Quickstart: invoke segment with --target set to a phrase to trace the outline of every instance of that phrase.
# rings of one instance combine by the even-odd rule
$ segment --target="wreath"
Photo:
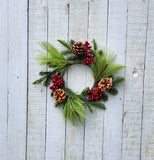
[[[116,56],[112,52],[108,52],[104,50],[98,50],[97,45],[95,40],[92,41],[93,45],[93,50],[89,42],[85,40],[85,43],[80,42],[76,42],[70,39],[69,44],[62,40],[57,40],[67,49],[60,52],[52,45],[49,43],[44,41],[40,44],[42,48],[47,52],[41,53],[38,57],[40,65],[45,65],[48,67],[48,71],[42,71],[38,74],[42,77],[34,82],[32,84],[38,84],[42,82],[45,87],[50,85],[49,89],[51,89],[51,96],[56,100],[55,107],[59,107],[62,108],[64,117],[70,120],[73,125],[78,124],[78,120],[83,125],[83,118],[87,118],[85,113],[87,107],[92,114],[94,110],[94,107],[104,109],[106,108],[103,102],[108,101],[108,93],[115,95],[119,92],[116,88],[117,84],[118,84],[124,81],[124,77],[115,77],[114,74],[118,72],[126,66],[118,64],[112,64],[112,63]],[[85,87],[81,93],[76,93],[72,91],[72,90],[65,86],[65,83],[63,77],[64,74],[67,69],[74,64],[83,64],[88,66],[91,70],[94,79],[94,83],[92,87]],[[53,69],[50,72],[49,69]]]

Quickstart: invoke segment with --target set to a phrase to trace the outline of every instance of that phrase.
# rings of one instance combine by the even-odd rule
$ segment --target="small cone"
[[[107,91],[109,91],[112,87],[112,80],[111,80],[108,78],[104,78],[100,80],[98,84],[98,86],[101,90],[102,92]]]
[[[66,99],[67,94],[66,93],[64,90],[59,88],[60,89],[56,89],[53,94],[53,98],[57,101],[55,102],[61,103],[65,101]]]
[[[75,42],[72,46],[71,44],[71,49],[73,53],[77,55],[80,55],[84,54],[84,44],[81,42]]]

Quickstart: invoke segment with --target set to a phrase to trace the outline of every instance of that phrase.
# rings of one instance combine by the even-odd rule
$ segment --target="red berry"
[[[90,95],[94,92],[90,89],[91,90],[88,90],[87,94]]]
[[[98,87],[93,90],[95,91],[90,90],[86,93],[91,96],[89,98],[90,101],[94,101],[94,100],[98,101],[100,97],[101,98],[102,97],[102,93],[100,88]]]
[[[53,83],[53,85],[48,88],[52,90],[55,91],[57,89],[55,85]]]
[[[53,77],[52,83],[54,83],[54,86],[58,87],[58,86],[62,87],[63,85],[63,79],[58,75],[54,75],[54,79]]]

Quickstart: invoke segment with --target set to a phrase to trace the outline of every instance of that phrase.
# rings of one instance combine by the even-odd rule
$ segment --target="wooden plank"
[[[141,155],[141,159],[144,160],[153,160],[154,158],[154,136],[153,138],[154,132],[154,99],[153,101],[154,93],[154,88],[153,84],[154,80],[153,78],[154,72],[153,61],[154,63],[154,52],[153,54],[154,48],[154,1],[150,0],[149,1],[149,6],[148,4],[149,9],[148,12],[148,16],[147,21],[148,19],[147,31],[146,54],[145,69],[145,73],[144,78],[145,76],[144,84],[143,111],[143,116],[142,135],[142,146],[141,151],[142,151]]]
[[[47,69],[45,67],[39,66],[39,64],[36,58],[40,53],[37,51],[44,51],[39,47],[39,42],[43,41],[47,41],[47,9],[44,5],[42,0],[30,0],[29,3],[29,61],[28,88],[29,86],[28,92],[29,90],[28,97],[28,126],[27,147],[27,159],[30,160],[42,160],[44,159],[45,149],[45,131],[46,109],[46,90],[44,86],[42,85],[33,85],[32,83],[41,76],[37,74],[41,71]]]
[[[27,99],[27,1],[23,0],[19,1],[17,0],[13,0],[15,1],[8,0],[8,45],[9,43],[8,49],[9,53],[8,58],[8,112],[8,136],[8,159],[10,160],[25,159],[26,141],[26,121]]]
[[[142,110],[142,104],[143,84],[145,53],[146,32],[147,16],[147,1],[139,1],[129,0],[128,7],[128,14],[127,35],[127,39],[126,60],[126,64],[127,66],[125,74],[126,75],[125,88],[124,105],[123,126],[123,138],[122,155],[122,159],[125,160],[125,159],[132,160],[137,160],[141,159],[140,155],[141,137],[141,132]],[[131,123],[133,122],[135,118],[137,118],[136,123]],[[135,114],[133,113],[136,112]]]
[[[48,89],[47,106],[47,123],[46,121],[47,126],[47,130],[46,149],[46,158],[47,160],[56,159],[63,160],[64,158],[65,144],[65,121],[62,114],[62,110],[54,107],[55,100],[51,97],[51,91],[52,90]],[[49,12],[48,23],[48,37],[49,42],[53,44],[59,51],[62,49],[66,50],[58,41],[57,43],[57,39],[67,40],[68,32],[68,7],[66,3],[66,1],[56,0],[52,0],[54,1],[48,1]]]
[[[0,37],[0,56],[1,60],[0,67],[0,104],[0,145],[0,158],[6,160],[7,158],[7,73],[8,55],[8,21],[8,8],[7,1],[0,0]]]
[[[109,95],[109,100],[106,104],[107,108],[105,112],[104,123],[104,143],[103,154],[104,160],[112,159],[117,160],[121,159],[121,154],[122,128],[122,124],[123,104],[123,100],[124,84],[118,86],[118,95],[115,96]],[[126,34],[127,14],[127,0],[123,1],[124,0],[110,0],[109,3],[108,25],[107,50],[112,50],[117,56],[117,57],[114,62],[118,64],[122,64],[125,65],[125,58],[126,38]],[[115,76],[124,76],[124,71],[121,71],[120,73]]]
[[[103,135],[103,127],[104,111],[99,109],[95,109],[94,113],[92,115],[87,109],[87,115],[89,118],[89,119],[85,121],[85,142],[84,149],[85,153],[84,158],[86,160],[93,160],[95,159],[100,160],[102,159]],[[92,41],[93,38],[95,38],[98,45],[98,48],[102,48],[101,49],[105,48],[106,42],[107,22],[107,0],[97,0],[93,1],[90,1],[89,4],[89,19],[88,34],[88,38],[89,42]],[[86,82],[86,86],[87,86],[91,87],[93,83],[93,78],[90,71],[88,69],[87,73]]]
[[[88,7],[88,3],[89,2],[80,0],[78,1],[70,1],[69,5],[70,9],[69,20],[69,39],[73,39],[76,41],[80,41],[84,42],[87,38],[87,33]],[[66,129],[66,160],[81,160],[83,159],[84,149],[83,147],[84,143],[84,126],[81,126],[81,125],[73,127],[71,123],[68,121],[67,120]],[[72,89],[72,90],[76,92],[80,92],[85,88],[86,82],[86,67],[82,65],[75,65],[71,67],[68,72],[68,87]]]

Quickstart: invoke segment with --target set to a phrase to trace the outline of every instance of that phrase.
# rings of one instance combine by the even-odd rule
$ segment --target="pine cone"
[[[67,94],[66,93],[64,90],[59,88],[60,89],[56,89],[53,94],[53,98],[57,101],[55,102],[61,103],[65,101],[66,99]]]
[[[98,84],[98,85],[102,92],[107,91],[109,91],[111,89],[112,85],[112,80],[111,80],[108,78],[104,78],[100,80]]]
[[[77,55],[80,55],[84,54],[84,44],[81,42],[75,42],[72,46],[71,44],[71,49],[73,53]]]

